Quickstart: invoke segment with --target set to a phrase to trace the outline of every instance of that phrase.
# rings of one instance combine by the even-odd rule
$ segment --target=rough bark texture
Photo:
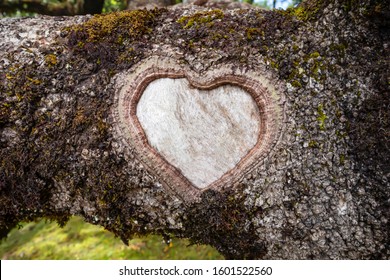
[[[70,215],[81,215],[88,222],[101,225],[118,235],[125,242],[135,234],[157,234],[190,238],[194,243],[211,244],[228,258],[298,259],[386,259],[390,258],[389,73],[389,1],[362,0],[358,1],[317,0],[305,3],[296,9],[287,11],[241,10],[212,10],[198,6],[181,6],[170,9],[131,11],[95,17],[4,19],[0,21],[0,218],[2,236],[20,222],[45,217],[65,223]],[[240,74],[258,72],[276,86],[279,95],[283,97],[285,122],[281,137],[271,154],[233,184],[226,183],[224,187],[202,191],[196,199],[184,200],[162,182],[159,173],[150,172],[115,133],[115,119],[111,116],[117,105],[117,94],[123,85],[120,78],[151,56],[168,57],[201,75],[225,65],[234,65]]]

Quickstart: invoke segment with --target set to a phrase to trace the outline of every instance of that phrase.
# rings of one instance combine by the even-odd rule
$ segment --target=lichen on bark
[[[389,110],[389,5],[382,1],[370,0],[317,0],[306,2],[296,9],[283,12],[258,9],[215,10],[197,6],[181,6],[164,9],[130,11],[101,16],[12,19],[1,19],[0,25],[0,91],[0,225],[2,236],[20,222],[45,217],[64,224],[70,215],[80,215],[90,223],[102,225],[126,242],[135,234],[157,234],[190,238],[193,243],[211,244],[228,258],[299,259],[389,259],[390,253]],[[148,171],[142,163],[114,133],[115,120],[112,116],[116,94],[124,84],[122,78],[151,56],[169,57],[200,75],[227,64],[236,66],[237,73],[262,73],[284,98],[285,128],[274,152],[235,184],[203,192],[198,199],[189,203],[162,186],[158,175]]]

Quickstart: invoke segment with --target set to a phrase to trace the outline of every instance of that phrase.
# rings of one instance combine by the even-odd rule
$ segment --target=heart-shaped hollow
[[[283,117],[279,99],[272,86],[264,87],[264,78],[258,80],[256,75],[248,76],[236,74],[229,67],[222,71],[215,71],[208,75],[200,76],[190,70],[186,70],[177,65],[170,67],[152,65],[130,75],[129,79],[118,96],[114,115],[120,135],[125,141],[130,151],[134,151],[136,156],[161,183],[186,200],[193,200],[204,190],[212,188],[216,189],[233,187],[266,158],[278,141],[281,131]],[[199,147],[191,137],[207,138],[209,127],[211,134],[217,134],[217,138],[206,140]],[[214,144],[223,142],[224,134],[233,134],[233,144],[222,147]],[[218,124],[229,126],[239,126],[235,129],[218,129]],[[200,152],[200,158],[191,158],[191,149],[193,156]],[[171,124],[158,125],[159,121],[171,122]],[[152,113],[169,116],[156,117]],[[191,126],[191,118],[196,122],[195,126]],[[214,123],[206,118],[216,118]],[[173,130],[177,135],[169,135]],[[216,116],[211,112],[214,107]],[[196,135],[199,129],[204,131]],[[195,121],[195,114],[200,118]],[[241,103],[240,107],[233,103]],[[220,155],[223,159],[215,159]],[[182,112],[188,109],[192,112]],[[232,135],[226,135],[226,139]],[[208,105],[206,101],[211,101]]]
[[[191,87],[187,79],[160,78],[153,81],[147,86],[139,100],[136,114],[150,146],[156,150],[166,161],[174,167],[196,187],[202,189],[207,187],[237,165],[257,143],[261,125],[259,110],[251,95],[239,87],[226,84],[209,90],[201,90]]]

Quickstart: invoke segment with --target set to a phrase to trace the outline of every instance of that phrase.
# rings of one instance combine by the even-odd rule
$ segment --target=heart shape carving
[[[201,90],[191,87],[186,79],[161,78],[153,81],[146,87],[137,105],[137,117],[145,133],[149,144],[171,164],[183,174],[195,187],[204,188],[220,178],[235,166],[256,145],[260,129],[260,118],[259,109],[252,96],[240,87],[229,85],[225,85],[209,90]]]
[[[191,201],[198,196],[203,190],[212,188],[216,189],[234,186],[261,164],[264,158],[268,156],[277,143],[282,131],[283,117],[282,103],[273,86],[266,83],[266,78],[257,72],[252,74],[247,71],[243,74],[237,73],[235,66],[216,69],[205,74],[200,75],[173,62],[159,59],[141,64],[138,69],[123,77],[124,83],[122,89],[117,95],[113,113],[118,138],[123,139],[128,148],[129,160],[135,156],[163,185],[185,199]]]

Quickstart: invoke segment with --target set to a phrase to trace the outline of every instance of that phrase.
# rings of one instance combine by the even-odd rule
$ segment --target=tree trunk
[[[390,255],[389,76],[389,6],[382,1],[352,1],[323,0],[303,2],[297,9],[285,11],[266,11],[261,9],[233,10],[210,10],[203,7],[182,5],[171,9],[127,11],[105,15],[71,17],[46,17],[0,20],[0,143],[0,224],[2,236],[19,223],[42,217],[56,220],[63,225],[71,215],[83,216],[90,223],[101,225],[127,242],[136,234],[156,234],[188,238],[194,243],[211,244],[228,258],[273,259],[388,259]]]

